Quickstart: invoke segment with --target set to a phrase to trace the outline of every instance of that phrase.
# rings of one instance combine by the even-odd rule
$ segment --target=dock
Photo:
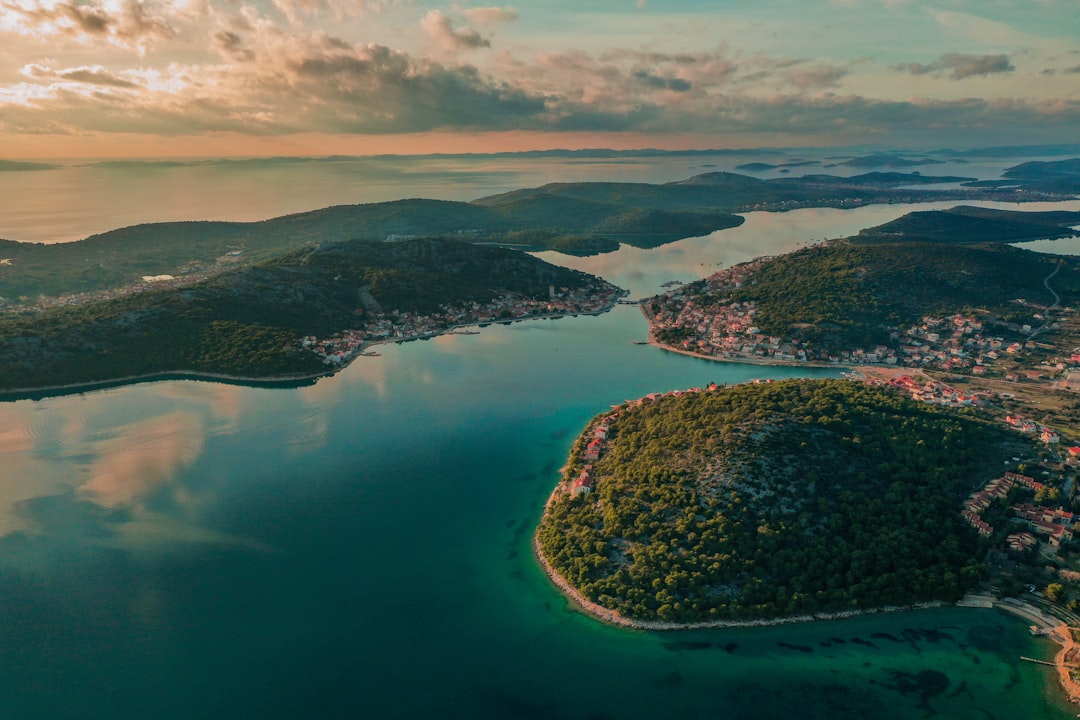
[[[1020,659],[1029,662],[1042,665],[1053,667],[1058,667],[1052,662],[1046,661],[1032,658],[1024,656],[1020,656]]]

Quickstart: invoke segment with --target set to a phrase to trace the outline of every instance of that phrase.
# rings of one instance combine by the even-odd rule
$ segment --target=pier
[[[1046,661],[1032,658],[1024,656],[1020,656],[1020,659],[1029,662],[1042,665],[1053,667],[1058,667],[1052,662]]]

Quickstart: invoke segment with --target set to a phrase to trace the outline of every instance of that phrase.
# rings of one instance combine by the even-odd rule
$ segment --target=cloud
[[[820,64],[812,66],[796,68],[787,73],[787,79],[793,84],[802,89],[834,87],[848,72],[848,68]]]
[[[1080,73],[1080,65],[1076,65],[1062,70],[1062,72],[1069,74],[1076,74]]]
[[[662,76],[651,73],[645,70],[636,70],[632,72],[631,77],[637,80],[650,89],[663,89],[672,90],[678,92],[685,92],[690,90],[692,86],[691,82],[687,80],[669,75]]]
[[[387,4],[382,0],[272,0],[274,7],[285,16],[289,23],[298,26],[302,25],[305,21],[328,17],[338,21],[353,17],[360,17],[369,12],[378,12]]]
[[[914,75],[939,74],[948,71],[951,78],[956,80],[979,76],[985,76],[993,74],[1009,73],[1015,70],[1007,55],[1003,54],[981,55],[976,55],[956,53],[945,53],[937,60],[930,64],[912,63],[902,63],[892,66],[892,69]]]
[[[60,37],[84,44],[102,39],[115,46],[136,50],[141,53],[154,44],[175,37],[176,31],[170,24],[166,16],[169,6],[132,0],[91,0],[85,3],[74,0],[0,0],[0,30],[6,30],[41,39]],[[188,11],[188,5],[179,5],[179,10]]]
[[[56,70],[40,65],[32,64],[24,67],[20,72],[25,76],[36,80],[63,81],[122,88],[136,88],[136,83],[114,74],[99,65]]]
[[[462,12],[465,18],[470,22],[474,24],[487,27],[509,22],[516,21],[519,17],[517,12],[511,7],[481,7],[465,9]]]
[[[239,62],[247,62],[253,60],[255,56],[254,52],[244,46],[244,41],[239,34],[226,30],[220,30],[212,34],[212,41],[215,48],[224,56]]]
[[[201,41],[205,56],[126,70],[112,60],[59,67],[56,59],[25,65],[18,81],[0,85],[0,133],[140,133],[166,136],[229,133],[266,136],[298,133],[361,134],[492,131],[682,133],[754,136],[792,134],[800,137],[878,141],[921,130],[931,133],[952,128],[1061,128],[1077,120],[1077,101],[993,100],[879,100],[834,90],[842,82],[851,88],[859,61],[839,63],[758,54],[746,56],[722,46],[709,50],[680,52],[645,49],[615,49],[593,54],[580,49],[532,53],[503,50],[485,56],[486,65],[407,53],[379,44],[355,44],[323,32],[285,29],[272,8],[265,16],[248,6],[218,11],[189,38]],[[959,78],[1012,69],[1005,55],[963,55],[952,53],[926,65],[908,64],[899,69],[917,74],[938,73]],[[456,27],[448,16],[435,10],[424,16],[425,28],[441,50],[453,53],[488,42],[473,29]],[[479,8],[492,23],[509,16],[506,8]]]
[[[490,47],[490,41],[483,37],[474,28],[467,28],[455,29],[451,19],[438,10],[431,10],[421,19],[421,26],[426,34],[443,50],[449,52],[455,52]]]

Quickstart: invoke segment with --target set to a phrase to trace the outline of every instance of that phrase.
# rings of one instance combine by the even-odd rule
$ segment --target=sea
[[[839,376],[836,370],[715,363],[639,345],[648,329],[637,307],[622,305],[605,314],[484,326],[475,333],[381,346],[332,377],[296,388],[255,388],[217,382],[161,381],[0,405],[0,717],[13,720],[45,718],[359,718],[606,720],[828,718],[1046,719],[1075,717],[1080,708],[1066,704],[1052,669],[1019,658],[1051,659],[1056,646],[1030,635],[1024,621],[996,610],[951,607],[777,627],[659,633],[612,628],[580,613],[549,583],[531,552],[531,535],[575,437],[596,413],[649,392],[758,379]],[[473,197],[554,180],[607,179],[675,180],[710,168],[716,158],[672,161],[456,160],[410,160],[408,172],[358,175],[350,198],[333,163],[304,163],[290,194],[282,190],[291,171],[273,166],[271,187],[260,197],[267,167],[148,166],[143,183],[109,178],[132,169],[74,167],[18,175],[45,186],[48,173],[94,176],[100,204],[79,197],[78,184],[53,186],[50,212],[12,206],[2,236],[45,242],[65,241],[129,223],[202,216],[256,219],[338,203],[411,196]],[[541,253],[544,259],[603,275],[639,298],[745,260],[856,232],[928,205],[747,214],[744,225],[647,251],[630,248],[588,259]],[[235,216],[228,215],[225,187],[245,187]],[[51,230],[26,220],[35,213],[51,218]],[[235,174],[216,187],[210,180],[227,170]],[[1080,211],[1080,201],[1053,206]]]

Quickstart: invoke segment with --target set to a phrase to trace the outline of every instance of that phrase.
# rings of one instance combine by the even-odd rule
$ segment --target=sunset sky
[[[899,0],[781,0],[774,2],[682,0],[533,0],[502,6],[373,0],[0,0],[0,159],[40,158],[471,152],[565,147],[682,148],[872,144],[929,147],[1075,142],[1080,138],[1080,0],[981,0],[926,2]]]

